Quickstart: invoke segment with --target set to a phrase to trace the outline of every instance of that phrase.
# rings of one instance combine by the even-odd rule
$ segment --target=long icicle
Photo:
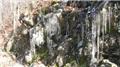
[[[111,19],[112,11],[110,6],[109,5],[108,12],[108,16],[109,28],[109,32],[110,34],[111,26]]]
[[[105,34],[107,31],[107,12],[106,8],[103,7],[102,12],[103,16],[103,20],[104,30]]]
[[[99,49],[100,37],[100,22],[101,18],[100,20],[100,14],[98,14],[96,19],[97,25],[97,59],[99,60],[99,52],[100,54]],[[100,61],[98,61],[98,62],[99,62]]]
[[[96,51],[96,24],[95,19],[93,19],[92,26],[92,54],[91,63],[92,61],[91,65],[96,67],[97,66],[93,64],[97,61],[95,57]],[[96,15],[93,16],[96,17]]]

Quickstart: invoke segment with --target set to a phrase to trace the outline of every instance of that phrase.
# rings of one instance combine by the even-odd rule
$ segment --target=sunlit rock
[[[56,62],[58,63],[59,67],[62,67],[63,65],[63,57],[61,56],[57,56]]]
[[[5,47],[6,51],[9,52],[12,47],[14,41],[13,37],[14,39],[13,35],[9,40]]]
[[[38,61],[39,62],[35,62],[30,65],[30,67],[46,67],[42,62]]]
[[[64,50],[65,50],[63,46],[59,46],[58,49],[59,51]]]
[[[114,63],[113,63],[107,59],[104,59],[103,62],[105,64],[109,64],[110,66],[111,67],[119,67]]]
[[[32,61],[33,59],[33,54],[30,52],[26,54],[25,57],[25,61],[28,63]]]
[[[27,35],[28,33],[28,29],[24,29],[22,32],[23,35]]]
[[[24,65],[17,63],[16,63],[11,67],[24,67]]]

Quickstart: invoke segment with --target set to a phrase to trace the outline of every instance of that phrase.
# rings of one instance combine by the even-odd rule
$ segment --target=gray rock
[[[52,13],[48,14],[45,16],[45,20],[47,21],[44,22],[45,28],[46,31],[48,36],[51,37],[55,35],[59,35],[61,30],[60,29],[59,21],[57,15],[56,15]]]

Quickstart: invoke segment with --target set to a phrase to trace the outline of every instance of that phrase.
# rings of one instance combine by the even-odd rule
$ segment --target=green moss
[[[70,61],[72,62],[66,63],[64,67],[79,67],[75,60]]]
[[[77,63],[74,56],[73,57],[71,56],[68,60],[67,58],[67,62],[64,67],[88,67],[87,62],[87,57],[85,56],[81,56],[80,61],[79,59],[79,63]]]
[[[82,67],[87,67],[87,57],[85,56],[81,56],[79,66]]]
[[[44,9],[43,7],[41,11],[43,15],[45,15],[51,12],[51,9],[49,7],[45,7]]]
[[[45,48],[37,48],[36,52],[37,50],[37,52],[33,57],[32,61],[27,63],[29,65],[30,65],[34,62],[35,62],[39,60],[43,60],[48,57],[48,50]]]
[[[36,52],[35,59],[39,60],[37,59],[44,60],[47,58],[48,58],[48,52],[47,48],[43,47],[41,48],[36,48],[37,54]]]

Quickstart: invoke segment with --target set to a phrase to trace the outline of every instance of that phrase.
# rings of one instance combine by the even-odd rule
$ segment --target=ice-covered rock
[[[40,26],[36,26],[32,28],[31,28],[29,32],[30,40],[30,49],[35,55],[35,50],[36,52],[35,47],[36,46],[41,47],[44,43],[45,42],[44,39],[44,29]]]

